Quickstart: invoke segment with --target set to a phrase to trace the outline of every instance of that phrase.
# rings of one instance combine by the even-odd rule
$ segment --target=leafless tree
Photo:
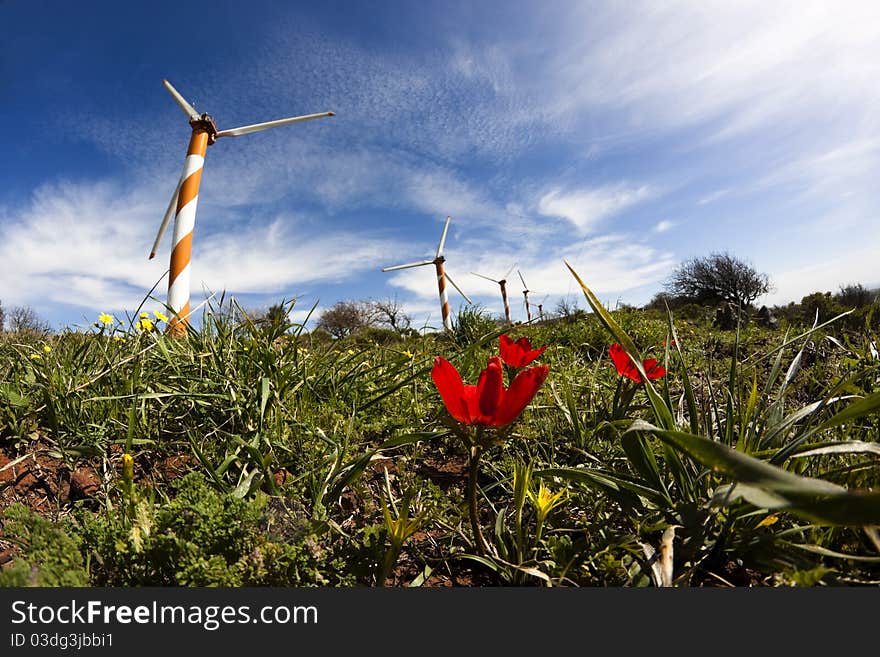
[[[48,335],[51,331],[51,326],[44,320],[29,306],[14,306],[8,311],[9,331],[19,333],[26,333],[38,335]]]
[[[397,297],[378,300],[374,300],[370,302],[373,312],[373,318],[378,324],[388,326],[393,330],[397,332],[405,331],[410,328],[411,322],[411,317],[404,312],[403,307]]]
[[[772,289],[768,276],[755,270],[751,265],[725,252],[712,254],[707,257],[692,259],[681,264],[672,274],[664,286],[670,294],[689,298],[699,303],[729,302],[741,308],[746,308],[756,299]]]
[[[324,330],[338,338],[342,338],[351,335],[361,329],[373,324],[372,310],[369,304],[357,301],[339,301],[322,313],[316,324],[316,328]]]

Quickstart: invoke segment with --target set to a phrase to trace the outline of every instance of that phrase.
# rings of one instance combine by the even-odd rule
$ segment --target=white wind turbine
[[[517,270],[519,276],[523,284],[524,304],[527,316],[527,321],[530,322],[532,320],[528,295],[530,291],[520,271],[521,270]]]
[[[516,266],[515,262],[500,280],[496,280],[484,275],[474,272],[470,272],[474,275],[499,284],[501,292],[504,307],[505,317],[508,325],[512,324],[506,288],[507,278]]]
[[[539,320],[544,320],[543,309],[543,305],[546,300],[549,296],[549,294],[543,297],[540,302],[536,304],[529,302],[529,306],[537,307],[539,312]]]
[[[167,304],[175,315],[169,322],[168,330],[171,335],[179,336],[185,334],[190,312],[190,266],[192,239],[201,175],[207,147],[222,137],[235,137],[289,124],[324,117],[334,116],[333,111],[286,118],[219,131],[212,117],[206,113],[199,114],[166,79],[162,82],[175,101],[188,117],[192,132],[183,171],[164,216],[150,254],[151,260],[155,255],[173,213],[175,217]]]
[[[470,305],[472,302],[447,274],[444,267],[445,258],[443,254],[443,250],[451,217],[447,217],[436,254],[435,259],[382,268],[382,272],[392,271],[428,265],[435,264],[443,324],[445,329],[451,332],[452,328],[446,284],[447,279]]]

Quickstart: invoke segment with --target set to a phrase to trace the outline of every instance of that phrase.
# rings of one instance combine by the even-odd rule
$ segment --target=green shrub
[[[66,531],[72,529],[67,521],[56,524],[40,516],[21,504],[14,504],[5,511],[2,524],[3,535],[19,544],[22,550],[10,568],[0,569],[0,587],[21,587],[26,586],[49,587],[81,587],[89,584],[81,553],[81,540],[75,533]]]
[[[121,523],[108,516],[83,516],[85,548],[93,555],[93,584],[101,586],[306,586],[350,583],[329,550],[319,544],[327,532],[320,523],[313,523],[303,514],[298,517],[286,510],[284,530],[280,536],[272,535],[270,519],[279,516],[265,500],[245,500],[213,490],[200,473],[189,473],[174,486],[174,496],[164,505],[155,505],[142,499],[138,504],[131,522]]]

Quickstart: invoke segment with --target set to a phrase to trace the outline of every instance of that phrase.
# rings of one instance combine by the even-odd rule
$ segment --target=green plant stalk
[[[478,490],[477,481],[482,450],[479,444],[475,444],[470,447],[469,461],[469,470],[467,491],[469,515],[477,554],[484,557],[488,552],[485,540],[480,524],[478,506]],[[482,432],[480,427],[478,430],[478,441],[481,436],[479,434]]]

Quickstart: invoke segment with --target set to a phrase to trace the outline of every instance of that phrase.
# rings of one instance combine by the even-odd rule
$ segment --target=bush
[[[460,346],[466,346],[477,342],[485,336],[498,330],[498,326],[495,320],[488,313],[484,307],[479,305],[463,307],[459,312],[453,325],[452,338]]]
[[[200,473],[189,473],[174,486],[175,497],[165,504],[156,506],[145,500],[139,501],[131,523],[121,523],[105,516],[87,516],[83,518],[85,545],[95,556],[93,584],[101,586],[306,586],[354,583],[339,562],[323,558],[331,553],[318,541],[324,533],[322,526],[311,522],[304,514],[284,509],[284,534],[276,538],[265,531],[271,525],[269,517],[279,517],[265,501],[246,500],[215,491]]]
[[[57,525],[43,518],[21,504],[14,504],[5,511],[2,524],[3,534],[19,543],[22,550],[10,568],[0,569],[0,587],[80,587],[88,585],[88,577],[83,564],[80,538],[73,533],[68,533],[65,529],[72,529],[67,521]]]

